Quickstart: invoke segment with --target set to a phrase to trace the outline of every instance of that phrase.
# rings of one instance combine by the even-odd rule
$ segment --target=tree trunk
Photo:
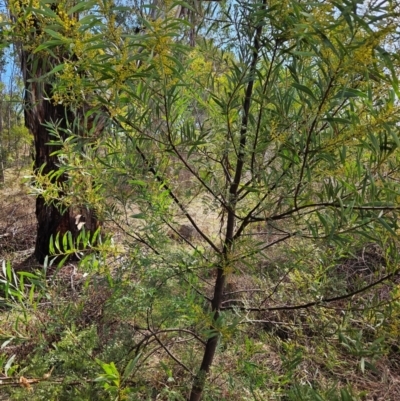
[[[3,103],[1,99],[0,102],[0,183],[4,183],[5,181],[4,168],[5,170],[4,160],[5,154],[3,141],[4,137],[3,132]]]
[[[48,77],[43,79],[42,77],[57,65],[70,56],[61,54],[56,58],[43,56],[26,50],[20,45],[20,58],[25,90],[24,104],[25,124],[34,137],[34,175],[40,174],[45,175],[58,169],[58,157],[52,154],[60,147],[48,144],[54,139],[45,123],[50,122],[56,123],[63,140],[67,136],[66,129],[72,126],[76,118],[83,120],[84,104],[80,110],[73,110],[69,107],[53,102],[52,98],[53,92],[53,86]],[[53,204],[46,204],[45,199],[39,195],[36,200],[37,234],[34,256],[42,264],[49,253],[49,245],[51,237],[55,238],[57,234],[61,236],[67,232],[77,233],[76,215],[81,214],[86,221],[85,227],[88,231],[97,229],[100,225],[94,212],[86,208],[70,208],[62,212]],[[104,129],[104,120],[97,119],[96,134]],[[79,134],[85,135],[85,127],[78,127]],[[62,176],[58,180],[58,184],[62,183],[67,178]],[[95,121],[94,113],[89,124]],[[60,193],[60,198],[64,194]]]
[[[220,316],[220,312],[226,279],[224,266],[229,265],[230,256],[236,236],[235,236],[236,208],[238,200],[238,191],[244,170],[245,160],[245,152],[247,140],[247,133],[250,116],[250,105],[251,105],[259,55],[263,26],[261,20],[255,30],[253,53],[250,68],[249,76],[250,78],[247,84],[243,104],[243,112],[240,133],[239,150],[237,158],[234,177],[232,182],[229,187],[229,208],[227,208],[226,233],[224,245],[222,265],[218,266],[217,271],[217,276],[214,288],[214,296],[212,302],[212,309],[213,315],[210,330],[213,330]],[[203,393],[207,377],[210,371],[214,358],[220,336],[219,334],[213,334],[208,340],[205,347],[202,363],[198,373],[195,378],[190,396],[188,401],[200,401]],[[266,0],[262,0],[263,9],[265,8]]]

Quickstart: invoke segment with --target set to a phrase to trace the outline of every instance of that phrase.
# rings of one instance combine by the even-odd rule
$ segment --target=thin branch
[[[159,175],[155,169],[151,164],[142,150],[136,143],[135,146],[136,150],[142,159],[143,163],[145,164],[149,172],[153,174],[154,178],[160,183],[162,188],[166,191],[173,201],[179,208],[187,219],[189,220],[193,227],[199,234],[213,249],[216,253],[221,254],[221,251],[213,242],[198,226],[193,218],[186,209],[177,196],[167,184],[165,180]],[[134,126],[128,121],[123,121],[132,128],[140,132],[144,132],[143,131]],[[123,128],[119,121],[114,117],[110,118],[121,128]],[[111,114],[105,106],[107,112],[111,117]]]
[[[199,290],[191,284],[190,283],[187,279],[183,278],[184,281],[191,286],[192,289],[199,295],[203,298],[207,300],[208,302],[212,302],[212,299],[210,298],[204,294]],[[206,282],[206,284],[207,284],[209,285],[210,284]],[[197,275],[196,276],[199,278]],[[203,279],[202,281],[204,281]]]
[[[275,285],[271,292],[266,296],[260,304],[264,304],[267,300],[272,298],[272,297],[277,291],[280,285],[283,281],[288,275],[289,273],[295,269],[295,265],[291,268],[287,269],[287,271],[286,271]]]
[[[112,218],[111,219],[111,220],[117,227],[123,231],[123,233],[127,235],[134,240],[145,245],[157,255],[160,256],[160,254],[149,242],[144,239],[138,234],[137,233],[133,234],[129,231],[125,230],[120,223],[116,220]]]
[[[255,137],[252,152],[250,167],[252,174],[252,178],[254,181],[254,173],[256,153],[256,149],[258,142],[258,138],[260,133],[261,121],[263,112],[264,100],[267,89],[270,79],[278,47],[278,41],[275,41],[275,44],[272,56],[264,84],[263,86],[261,102],[259,108],[255,133]]]
[[[214,192],[210,187],[190,165],[181,154],[176,147],[176,146],[172,140],[171,128],[170,126],[169,109],[166,98],[167,97],[163,96],[165,112],[166,121],[168,136],[167,136],[169,144],[172,148],[172,149],[175,154],[180,160],[186,168],[200,183],[221,205],[221,206],[225,208],[226,204],[224,199],[221,200],[218,195],[214,193]]]
[[[224,310],[228,310],[237,309],[250,312],[272,311],[285,310],[293,310],[306,309],[314,306],[323,307],[328,307],[324,304],[326,304],[350,298],[354,296],[364,292],[389,279],[396,276],[400,273],[400,269],[398,269],[393,272],[374,282],[362,288],[351,293],[340,296],[329,298],[321,298],[320,300],[309,302],[304,304],[296,305],[288,305],[264,308],[232,306],[220,307]]]
[[[157,331],[157,334],[167,332],[181,332],[186,333],[191,335],[200,342],[204,345],[206,345],[206,342],[200,338],[197,334],[192,331],[187,329],[177,328],[170,328],[168,329],[164,329]]]
[[[257,288],[255,289],[246,289],[240,290],[229,292],[224,293],[225,297],[227,295],[230,295],[239,293],[250,292],[265,292],[264,290]]]
[[[218,248],[213,242],[198,226],[191,215],[189,213],[179,199],[166,183],[164,179],[161,177],[159,175],[156,171],[151,165],[139,146],[136,144],[136,149],[143,161],[146,165],[148,169],[154,176],[157,181],[162,184],[162,188],[167,191],[169,195],[175,203],[183,213],[188,220],[189,220],[193,227],[206,242],[213,248],[216,253],[220,254],[222,252]]]
[[[308,155],[311,142],[312,135],[318,120],[323,107],[333,86],[334,81],[336,74],[335,72],[330,79],[327,87],[319,105],[317,111],[316,115],[312,122],[307,136],[306,143],[304,151],[304,156],[303,161],[300,172],[299,180],[295,190],[294,201],[295,206],[297,207],[297,200],[304,174],[307,162]]]
[[[310,208],[321,208],[325,207],[340,208],[346,209],[350,208],[354,210],[374,211],[396,211],[400,210],[400,206],[391,205],[381,206],[353,206],[341,204],[338,202],[320,202],[322,203],[309,204],[296,207],[278,215],[273,216],[264,218],[256,217],[252,217],[249,223],[260,222],[267,221],[280,220],[287,216],[291,215],[302,210]]]
[[[193,377],[194,375],[194,373],[182,362],[172,354],[172,353],[165,344],[163,344],[161,340],[158,338],[157,334],[151,331],[151,329],[149,329],[152,334],[156,340],[159,344],[172,359],[185,370],[191,374]]]

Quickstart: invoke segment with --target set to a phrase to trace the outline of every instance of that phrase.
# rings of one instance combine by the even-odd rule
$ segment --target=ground
[[[210,389],[222,400],[259,400],[263,399],[314,400],[313,389],[322,386],[334,389],[337,394],[351,384],[353,400],[384,401],[396,401],[400,399],[400,354],[398,342],[400,307],[393,299],[399,280],[395,276],[391,281],[384,283],[363,298],[353,297],[353,310],[344,317],[350,301],[339,301],[324,307],[317,306],[302,310],[251,313],[246,316],[247,322],[234,336],[224,340],[216,357],[210,380]],[[0,314],[2,325],[0,332],[3,341],[8,341],[11,332],[21,340],[2,344],[2,352],[5,361],[14,355],[21,366],[31,358],[38,341],[47,349],[48,354],[54,351],[51,344],[57,344],[60,349],[66,340],[60,332],[52,331],[52,325],[60,325],[60,316],[67,311],[61,305],[67,300],[73,304],[69,317],[84,334],[95,327],[97,344],[90,352],[105,358],[112,342],[118,338],[121,344],[149,336],[148,330],[142,330],[132,316],[124,320],[124,309],[109,309],[110,299],[117,297],[118,293],[97,274],[96,282],[87,284],[78,262],[71,261],[65,264],[56,276],[47,276],[47,284],[60,303],[54,303],[54,310],[50,313],[45,301],[39,305],[28,322],[15,330],[15,315],[9,315],[7,310]],[[6,170],[5,182],[0,189],[0,263],[10,262],[15,271],[40,271],[41,267],[31,257],[35,239],[34,197],[30,195],[23,178],[29,170]],[[292,259],[302,251],[306,254],[314,251],[306,242],[295,248],[296,244],[291,244],[292,254],[285,248],[276,249],[270,259],[256,266],[257,277],[247,273],[245,264],[229,276],[224,306],[229,306],[233,295],[240,293],[240,301],[246,304],[257,297],[257,285],[263,282],[267,287],[279,281],[280,285],[273,298],[283,304],[301,300],[301,287],[322,282],[315,280],[316,273],[305,255],[303,268]],[[377,244],[366,243],[331,268],[330,275],[323,276],[326,291],[352,291],[358,288],[361,282],[367,285],[385,274],[386,257]],[[180,367],[172,363],[173,381],[160,368],[171,361],[161,350],[151,354],[143,368],[141,380],[154,389],[160,399],[167,400],[165,389],[179,388],[179,379],[187,380]],[[1,398],[2,386],[8,384],[4,369],[0,374],[0,400],[23,400],[21,393],[35,387],[35,383],[25,386],[20,380],[37,380],[37,375],[25,373],[11,377],[20,392],[11,398]],[[200,241],[183,221],[175,230],[164,233],[175,243],[178,251],[187,245],[182,237],[193,241]],[[192,206],[208,235],[218,238],[218,224],[213,228],[209,221],[217,222],[217,216],[203,213],[195,200]],[[109,221],[107,229],[121,251],[125,250],[124,233]],[[107,262],[110,269],[117,270],[129,256],[120,252],[116,257],[110,257]],[[257,384],[253,390],[238,391],[231,381],[237,381],[236,387],[250,378]],[[163,340],[177,352],[186,352],[177,344],[183,339],[165,336]],[[341,398],[335,398],[325,391],[325,399],[347,401],[347,395],[343,391]],[[368,316],[363,310],[367,299],[377,305],[369,308]],[[212,275],[201,277],[208,287],[214,280]],[[315,251],[329,253],[331,248],[322,245]],[[278,266],[284,266],[288,272],[281,277]],[[284,389],[290,389],[291,398],[284,398]],[[290,388],[292,382],[297,382],[298,389]],[[267,299],[263,306],[269,306],[273,299]],[[62,374],[56,369],[52,375]],[[260,239],[266,234],[257,233]],[[308,273],[310,282],[304,278]],[[29,361],[32,366],[38,363]]]

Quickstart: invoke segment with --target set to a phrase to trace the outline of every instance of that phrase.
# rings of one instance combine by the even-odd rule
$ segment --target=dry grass
[[[232,339],[225,350],[218,353],[210,377],[210,387],[219,390],[222,397],[234,401],[251,399],[252,394],[229,388],[230,377],[236,374],[238,383],[242,381],[240,363],[245,360],[274,377],[286,375],[282,357],[284,347],[296,346],[304,351],[304,359],[295,372],[294,378],[304,383],[317,383],[329,386],[336,382],[339,389],[350,383],[357,392],[365,391],[364,401],[386,400],[391,401],[400,400],[400,361],[398,348],[392,346],[387,354],[382,355],[375,363],[376,371],[359,372],[359,359],[348,354],[340,345],[335,334],[328,338],[321,327],[321,309],[315,308],[308,311],[255,314],[248,314],[248,319],[271,321],[270,325],[261,323],[241,326],[241,337]],[[34,212],[35,199],[27,194],[27,190],[23,183],[23,174],[7,171],[5,184],[0,189],[0,260],[10,260],[14,266],[25,260],[33,251],[36,224]],[[280,279],[278,265],[284,266],[290,258],[285,252],[285,246],[271,248],[267,260],[259,261],[253,272],[248,271],[246,266],[241,266],[228,277],[225,302],[229,302],[230,298],[238,298],[249,304],[258,297],[258,288],[263,285],[272,288]],[[79,326],[96,325],[102,345],[106,346],[110,336],[117,336],[122,326],[131,323],[104,317],[104,309],[111,294],[101,288],[89,288],[93,293],[86,296],[81,315],[76,318]],[[351,288],[360,278],[369,283],[373,278],[376,268],[384,264],[380,251],[371,245],[353,258],[343,259],[342,263],[338,264],[332,273],[341,277]],[[222,218],[206,205],[211,203],[210,199],[193,199],[188,206],[188,210],[202,231],[220,246],[222,239],[220,228]],[[64,298],[78,302],[84,280],[75,263],[69,263],[53,278],[55,286],[64,288]],[[205,242],[195,233],[179,210],[175,210],[172,220],[177,233],[166,232],[176,243],[175,247],[190,247],[181,238],[206,246]],[[136,205],[125,205],[128,210],[122,227],[108,222],[105,227],[118,243],[129,241],[128,231],[143,228],[143,220],[128,217],[140,211]],[[169,361],[165,353],[161,350],[154,353],[146,362],[144,378],[157,390],[167,385],[165,375],[160,369],[160,360]],[[295,302],[292,290],[297,284],[287,274],[281,282],[277,295],[279,302]],[[278,235],[263,227],[254,227],[254,232],[249,232],[248,236],[267,243],[275,241]],[[29,340],[18,348],[6,347],[6,353],[18,353],[21,361],[35,346]],[[261,385],[254,394],[260,399],[270,399],[275,390],[271,383],[266,382],[264,389]],[[255,352],[250,356],[241,342],[250,337],[254,343]],[[185,350],[174,343],[180,339],[170,338],[170,345],[174,352],[185,354]],[[200,360],[202,349],[193,347],[194,358]],[[114,261],[112,265],[116,269],[124,262],[122,258]],[[214,279],[206,275],[203,280],[212,287]],[[179,367],[175,368],[175,380],[179,379]],[[264,276],[265,282],[260,282],[260,276]],[[332,356],[329,350],[334,350]],[[330,358],[335,358],[333,364]],[[280,386],[277,381],[274,386]]]
[[[34,245],[36,231],[35,204],[35,198],[29,195],[27,188],[23,182],[24,180],[23,176],[27,171],[22,170],[18,171],[12,170],[5,170],[5,181],[0,188],[0,261],[9,259],[16,263],[22,262],[25,259],[32,253]]]

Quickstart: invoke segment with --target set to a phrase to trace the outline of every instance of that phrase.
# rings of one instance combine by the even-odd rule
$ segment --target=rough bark
[[[34,158],[34,174],[47,174],[58,169],[58,159],[52,153],[58,150],[56,146],[48,144],[54,139],[49,130],[44,124],[50,122],[57,124],[61,137],[65,139],[67,130],[77,118],[83,120],[84,110],[84,104],[81,110],[74,110],[61,104],[55,104],[52,100],[53,86],[48,77],[42,78],[45,74],[52,70],[55,66],[71,56],[67,54],[60,54],[55,57],[51,56],[44,57],[38,53],[26,50],[22,44],[18,46],[25,92],[24,103],[25,124],[33,136],[35,153]],[[99,223],[94,212],[84,207],[70,208],[62,212],[53,204],[47,204],[42,196],[38,196],[36,200],[37,234],[34,256],[42,264],[49,253],[50,238],[58,234],[62,235],[69,231],[75,234],[77,230],[76,221],[76,214],[84,215],[86,230],[95,230],[99,227]],[[104,129],[104,120],[95,119],[98,125],[96,130],[97,134]],[[79,127],[78,123],[79,134],[85,135],[85,127]],[[61,183],[67,178],[62,176],[57,180]],[[94,122],[95,116],[89,124]]]

